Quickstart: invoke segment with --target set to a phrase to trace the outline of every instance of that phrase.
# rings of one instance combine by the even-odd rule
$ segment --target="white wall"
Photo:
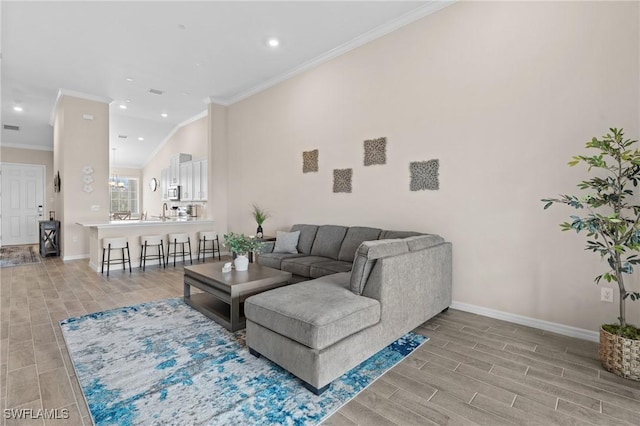
[[[559,207],[543,212],[541,198],[576,191],[575,184],[585,176],[585,171],[565,166],[571,156],[583,152],[584,142],[614,126],[625,128],[628,137],[639,138],[639,4],[635,2],[460,2],[303,74],[228,108],[228,228],[235,232],[255,233],[249,209],[254,201],[274,213],[264,226],[266,234],[299,223],[358,225],[439,233],[454,244],[454,300],[594,331],[603,322],[616,320],[616,306],[600,302],[600,288],[593,283],[593,277],[607,268],[594,255],[583,251],[584,238],[559,232],[558,224],[574,212]],[[440,191],[409,192],[409,162],[440,159]],[[387,165],[363,167],[363,140],[387,136]],[[354,168],[353,194],[332,194],[332,169]],[[320,173],[302,174],[302,151],[318,148],[320,152]],[[640,310],[635,306],[628,320],[640,324]]]

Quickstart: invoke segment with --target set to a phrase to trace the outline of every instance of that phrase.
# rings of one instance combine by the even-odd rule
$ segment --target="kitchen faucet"
[[[166,219],[167,217],[165,213],[166,210],[168,210],[168,206],[166,202],[164,204],[163,202],[162,215],[162,219]]]

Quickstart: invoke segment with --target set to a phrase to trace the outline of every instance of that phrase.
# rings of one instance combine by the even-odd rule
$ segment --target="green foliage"
[[[253,204],[253,208],[252,215],[257,223],[260,227],[270,216],[270,214],[265,210],[260,207],[256,204]]]
[[[617,324],[606,324],[602,326],[603,329],[612,334],[616,334],[628,339],[636,340],[640,340],[640,330],[636,327],[628,325],[624,328]]]
[[[254,239],[243,234],[239,234],[231,232],[224,235],[224,241],[223,245],[230,248],[233,253],[240,254],[245,254],[254,251],[258,251],[262,247],[262,243],[257,241]]]
[[[638,196],[633,192],[640,181],[640,151],[634,147],[638,140],[623,139],[624,134],[622,129],[611,128],[609,133],[599,139],[594,137],[591,141],[586,143],[586,148],[597,150],[596,155],[575,155],[568,165],[572,167],[585,162],[590,172],[597,168],[598,175],[577,185],[580,190],[589,191],[582,197],[571,195],[562,195],[558,198],[542,199],[545,210],[555,203],[565,204],[577,210],[585,210],[584,216],[572,215],[569,220],[560,224],[562,231],[574,230],[578,233],[585,230],[588,239],[585,249],[599,254],[603,258],[607,260],[610,270],[596,277],[594,282],[598,283],[603,279],[608,282],[616,282],[620,291],[620,330],[627,327],[625,316],[625,302],[628,298],[634,301],[640,299],[640,293],[626,290],[622,275],[633,273],[633,265],[640,264],[640,259],[636,253],[640,248],[640,207],[637,203]]]

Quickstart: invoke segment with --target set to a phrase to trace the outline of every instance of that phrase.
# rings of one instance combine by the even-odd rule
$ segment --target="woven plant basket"
[[[640,340],[631,340],[608,332],[601,328],[600,334],[599,357],[604,368],[608,371],[619,376],[633,380],[640,381]]]

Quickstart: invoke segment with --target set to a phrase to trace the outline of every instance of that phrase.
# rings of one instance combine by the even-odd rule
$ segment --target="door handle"
[[[38,208],[38,213],[39,217],[42,217],[43,215],[43,205],[39,205]]]

